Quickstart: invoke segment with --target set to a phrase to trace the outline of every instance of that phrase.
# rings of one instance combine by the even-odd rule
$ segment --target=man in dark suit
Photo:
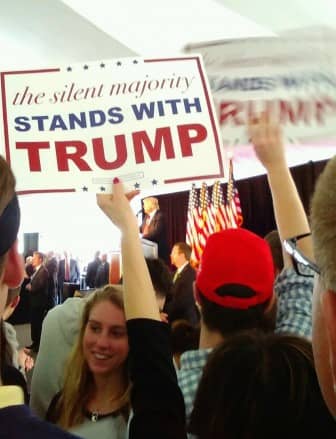
[[[168,315],[168,319],[171,324],[174,320],[185,319],[193,325],[197,325],[199,321],[199,314],[197,310],[193,293],[193,285],[196,275],[194,270],[189,263],[191,254],[191,249],[185,242],[178,242],[173,247],[171,253],[171,262],[177,269],[174,274],[173,279],[173,285],[172,289],[171,300],[166,303],[164,310]]]
[[[57,294],[57,279],[58,267],[58,263],[53,251],[50,251],[47,255],[45,265],[49,275],[48,285],[49,283],[48,305],[48,309],[52,308],[56,305],[58,301]]]
[[[71,258],[65,250],[64,252],[64,258],[60,260],[58,268],[58,282],[59,302],[62,303],[63,301],[63,296],[64,282],[75,284],[80,284],[80,272],[78,264],[76,260]]]
[[[94,256],[94,260],[89,263],[87,267],[86,278],[85,277],[86,285],[86,286],[90,288],[94,288],[95,286],[95,282],[97,271],[98,268],[101,262],[100,259],[100,251],[97,251]]]
[[[31,317],[31,333],[32,345],[28,347],[36,352],[38,352],[40,341],[43,320],[48,309],[49,301],[49,276],[48,271],[44,265],[44,257],[43,253],[37,251],[33,253],[32,265],[36,269],[30,280],[30,283],[26,285],[26,289],[30,291]]]
[[[158,254],[159,258],[163,259],[167,263],[169,263],[169,250],[167,240],[167,232],[166,221],[164,216],[159,207],[158,199],[154,197],[148,197],[143,200],[143,206],[145,214],[140,230],[142,238],[158,243]]]
[[[100,263],[97,270],[95,280],[95,288],[99,288],[104,286],[108,284],[109,282],[109,276],[110,266],[107,260],[107,254],[102,254],[101,256]]]

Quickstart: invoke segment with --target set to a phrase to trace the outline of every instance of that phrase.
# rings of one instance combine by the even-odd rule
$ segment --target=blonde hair
[[[311,223],[313,243],[314,255],[317,264],[320,268],[323,282],[325,287],[336,292],[336,254],[335,250],[336,246],[336,156],[334,156],[327,164],[324,170],[319,177],[317,181],[311,205]]]
[[[95,305],[104,301],[109,301],[119,309],[124,311],[122,292],[122,288],[118,286],[107,285],[95,291],[88,299],[83,311],[80,330],[74,347],[69,357],[65,368],[66,372],[63,389],[59,400],[56,406],[55,419],[58,425],[64,429],[68,429],[83,422],[85,418],[84,412],[89,400],[93,385],[93,376],[85,360],[82,346],[82,342],[86,326],[91,312]],[[129,403],[129,385],[121,399],[121,405],[120,410],[128,409]],[[127,361],[125,364],[125,378],[128,384]]]
[[[143,201],[148,200],[153,208],[156,209],[160,208],[159,207],[159,202],[157,198],[153,197],[147,197],[143,199]]]
[[[11,170],[8,164],[2,156],[0,156],[0,215],[1,215],[13,197],[15,193],[15,187],[16,183],[14,175]],[[7,253],[0,256],[0,278],[2,276],[6,259],[7,257]]]

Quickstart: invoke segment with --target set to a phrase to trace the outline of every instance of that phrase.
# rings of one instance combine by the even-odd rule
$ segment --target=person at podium
[[[158,257],[164,260],[169,265],[169,249],[167,241],[167,231],[166,220],[164,215],[160,209],[158,199],[154,197],[147,197],[143,199],[143,207],[145,214],[142,223],[140,227],[140,231],[142,238],[158,243]]]

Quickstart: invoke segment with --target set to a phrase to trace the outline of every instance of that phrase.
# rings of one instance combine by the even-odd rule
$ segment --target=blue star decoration
[[[105,191],[105,187],[101,186],[103,187],[100,187],[100,189],[103,193]]]
[[[154,186],[158,184],[158,180],[154,179],[153,179],[151,183],[152,183],[153,187]]]
[[[139,189],[140,187],[140,185],[137,181],[134,185],[135,190],[136,189]]]
[[[117,63],[117,66],[121,66],[122,64],[119,60]]]
[[[72,71],[72,69],[69,65],[69,67],[67,67],[67,71],[70,72]]]
[[[101,68],[105,68],[105,64],[103,63],[101,63],[100,66]]]
[[[88,188],[85,186],[83,186],[82,189],[85,193],[86,192],[88,191]]]
[[[88,65],[85,65],[83,66],[84,70],[88,70],[89,66],[88,68]]]

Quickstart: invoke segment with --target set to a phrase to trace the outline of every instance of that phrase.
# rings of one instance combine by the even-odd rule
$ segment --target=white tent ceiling
[[[135,54],[142,56],[153,56],[178,52],[188,43],[227,38],[273,35],[288,29],[316,26],[328,26],[336,28],[336,4],[334,0],[248,0],[171,0],[165,3],[155,0],[143,0],[139,2],[132,0],[10,0],[0,0],[0,23],[1,65],[19,65],[54,62],[79,61],[101,58],[127,56]]]
[[[289,29],[316,26],[336,26],[336,4],[334,0],[275,0],[171,0],[165,3],[155,0],[143,0],[139,2],[132,0],[97,0],[93,2],[78,0],[63,0],[64,3],[108,34],[132,49],[140,55],[148,56],[179,51],[188,43],[228,38],[272,35]]]

